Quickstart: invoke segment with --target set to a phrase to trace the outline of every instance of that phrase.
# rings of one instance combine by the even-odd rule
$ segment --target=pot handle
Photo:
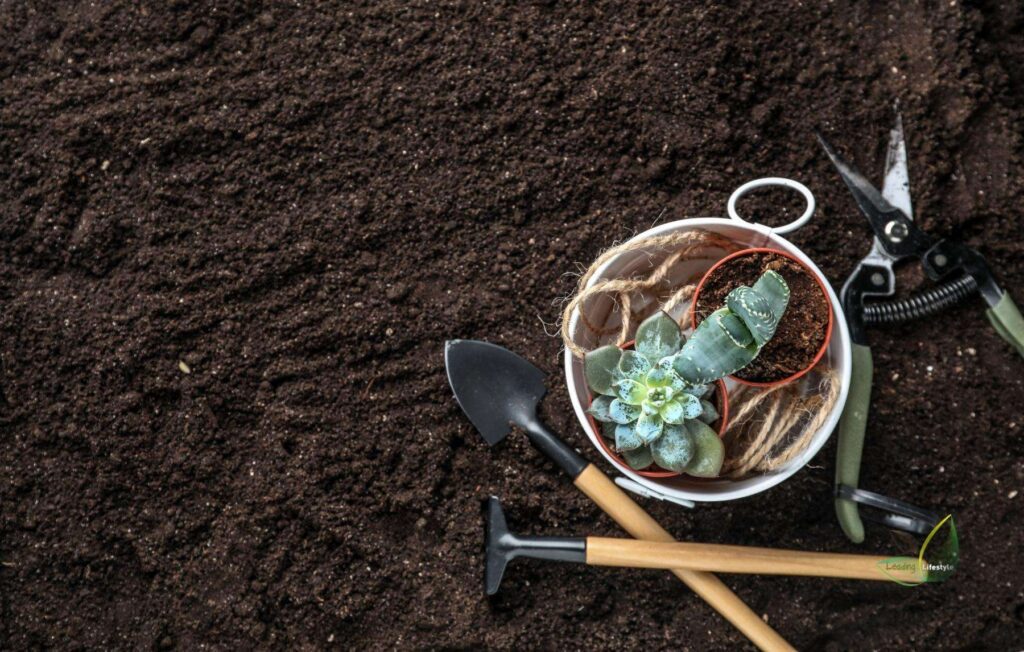
[[[631,479],[619,476],[615,478],[615,484],[624,489],[640,496],[674,503],[689,508],[695,508],[695,502],[686,499],[665,495],[648,488]]]
[[[783,234],[792,232],[800,228],[810,220],[816,208],[816,203],[813,195],[809,189],[801,183],[791,179],[776,177],[768,177],[752,180],[742,185],[730,195],[727,205],[727,214],[731,219],[763,228],[772,233]],[[806,202],[806,209],[796,220],[780,227],[769,227],[759,224],[747,222],[736,212],[736,204],[739,199],[754,189],[775,186],[789,188],[797,191],[802,194]]]

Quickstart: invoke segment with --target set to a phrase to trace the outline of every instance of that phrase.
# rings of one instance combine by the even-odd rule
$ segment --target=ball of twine
[[[723,473],[734,479],[745,477],[755,472],[767,473],[780,469],[804,452],[829,416],[838,399],[840,384],[839,374],[835,369],[820,363],[813,373],[816,378],[766,388],[742,385],[729,396],[733,412],[724,435],[727,452]]]

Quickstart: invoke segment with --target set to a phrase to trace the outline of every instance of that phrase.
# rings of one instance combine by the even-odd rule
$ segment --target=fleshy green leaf
[[[613,399],[609,406],[609,415],[613,421],[619,424],[629,424],[638,419],[643,411],[639,406],[629,404],[619,399]]]
[[[702,408],[702,413],[698,418],[703,422],[707,424],[713,423],[719,419],[719,414],[714,404],[706,400],[702,400],[700,401]]]
[[[599,395],[592,402],[590,408],[586,411],[598,421],[605,422],[614,421],[609,413],[609,409],[612,402],[613,398],[609,396]]]
[[[676,321],[663,311],[659,311],[641,323],[637,330],[635,346],[636,351],[643,356],[653,365],[665,357],[675,354],[683,346],[684,338],[682,332]]]
[[[679,401],[673,400],[663,405],[660,410],[660,415],[666,424],[681,424],[684,419],[684,408]],[[685,394],[681,396],[690,396]]]
[[[607,440],[614,442],[615,438],[615,431],[619,424],[612,422],[604,422],[600,424],[600,432],[603,437]]]
[[[753,290],[765,298],[777,322],[781,319],[787,307],[791,292],[784,278],[773,270],[767,270],[753,285]]]
[[[701,322],[680,353],[675,357],[673,368],[688,384],[703,385],[733,373],[745,366],[756,356],[757,348],[754,343],[745,348],[737,346],[735,340],[717,323],[720,318],[729,311],[726,307],[717,311]]]
[[[622,457],[631,468],[635,470],[643,470],[650,466],[654,462],[649,446],[642,446],[635,449],[621,452]]]
[[[613,383],[617,378],[617,367],[623,351],[614,345],[607,345],[587,353],[584,357],[584,375],[590,389],[596,393],[604,395],[614,395]]]
[[[663,428],[663,422],[660,415],[655,415],[641,414],[636,424],[635,428],[638,435],[643,442],[648,444],[654,441],[661,435]]]
[[[672,379],[675,375],[674,373],[659,366],[656,366],[647,373],[646,380],[647,387],[663,387],[670,386]]]
[[[627,451],[635,449],[643,445],[644,443],[632,424],[618,425],[615,430],[615,446],[618,451]]]
[[[666,425],[662,434],[651,446],[651,452],[654,460],[660,467],[677,472],[683,472],[692,459],[695,449],[693,440],[686,427],[682,425]]]
[[[670,376],[669,385],[675,393],[680,393],[685,392],[692,393],[691,389],[693,386],[686,382],[674,371],[669,371]]]
[[[707,478],[717,477],[723,464],[725,453],[724,445],[715,431],[701,421],[693,420],[685,423],[695,445],[695,452],[685,469],[686,473],[693,476]]]
[[[737,315],[727,312],[719,317],[718,322],[719,326],[724,330],[729,338],[734,342],[736,346],[742,348],[750,346],[754,342],[754,337],[741,319]]]
[[[683,410],[684,419],[697,419],[701,414],[702,410],[701,401],[695,396],[683,393],[679,397],[679,401]]]
[[[636,381],[641,381],[651,369],[653,365],[647,358],[635,351],[627,350],[623,352],[618,364],[619,371],[624,378]]]
[[[711,388],[711,384],[707,384],[703,385],[697,385],[687,386],[686,393],[695,396],[699,398],[704,396],[709,392]]]
[[[727,307],[748,329],[759,348],[773,335],[779,320],[772,311],[767,299],[749,287],[741,286],[731,291],[726,299]],[[739,342],[736,345],[741,347],[747,345]],[[719,323],[725,328],[724,324]]]
[[[647,394],[644,402],[659,408],[672,398],[673,394],[672,388],[664,387],[654,387],[652,388],[648,388]]]
[[[633,380],[625,379],[618,382],[615,387],[616,393],[619,399],[626,403],[639,406],[647,396],[647,389],[645,385]]]

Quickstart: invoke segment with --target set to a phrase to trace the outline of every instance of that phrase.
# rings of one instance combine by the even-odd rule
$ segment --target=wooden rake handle
[[[815,552],[714,544],[657,542],[610,538],[587,537],[587,561],[590,565],[638,568],[658,568],[669,569],[682,567],[711,572],[826,577],[884,581],[899,580],[908,583],[918,583],[922,580],[907,563],[884,564],[891,557],[851,554]]]
[[[720,580],[711,573],[683,568],[672,568],[671,572],[723,616],[759,648],[766,651],[796,650],[762,619]],[[671,543],[676,540],[593,464],[589,464],[575,479],[574,484],[606,513],[610,516],[634,538],[654,542]]]

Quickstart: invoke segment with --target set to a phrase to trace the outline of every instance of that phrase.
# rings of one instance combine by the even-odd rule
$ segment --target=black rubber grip
[[[537,420],[527,423],[524,428],[529,438],[535,446],[575,480],[589,464],[585,459]]]

